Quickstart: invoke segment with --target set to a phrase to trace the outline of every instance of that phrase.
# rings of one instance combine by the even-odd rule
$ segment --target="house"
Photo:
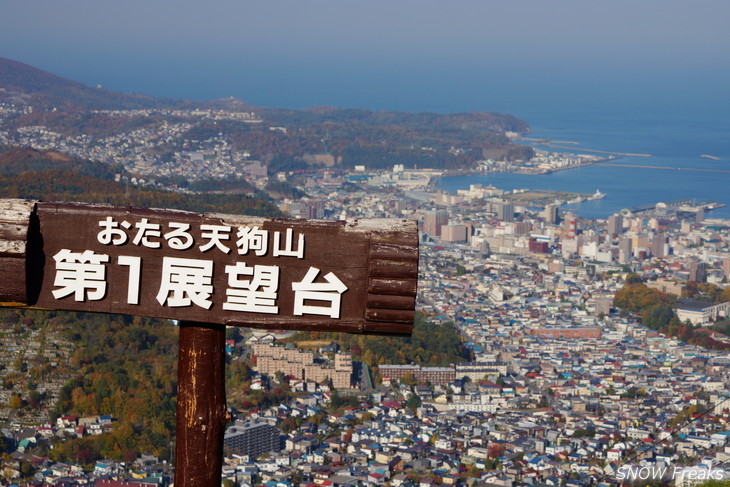
[[[57,427],[61,429],[67,429],[71,428],[72,432],[78,424],[78,417],[74,415],[68,415],[57,418],[56,423]]]
[[[119,472],[119,465],[115,462],[111,460],[100,460],[97,461],[94,469],[94,473],[98,475],[111,475]]]
[[[396,456],[388,462],[388,470],[392,473],[398,471],[403,471],[405,464],[401,457],[400,456]]]
[[[730,302],[716,303],[687,300],[681,300],[676,308],[677,317],[683,322],[689,320],[693,325],[698,326],[715,321],[719,318],[728,316],[728,311],[730,307]]]
[[[372,473],[368,474],[367,481],[373,484],[379,485],[383,484],[385,480],[385,476],[379,473],[375,472],[376,473]]]

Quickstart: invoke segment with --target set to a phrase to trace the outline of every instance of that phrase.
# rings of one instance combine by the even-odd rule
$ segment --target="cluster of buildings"
[[[218,121],[231,120],[253,125],[261,125],[263,121],[253,112],[220,110],[202,110],[198,109],[182,110],[160,109],[118,110],[93,111],[91,116],[97,115],[117,119],[145,120],[145,123],[130,123],[134,128],[118,133],[102,134],[94,136],[88,134],[70,135],[54,130],[44,125],[23,126],[13,130],[3,129],[3,120],[32,112],[31,106],[7,104],[0,104],[0,144],[28,147],[40,150],[55,150],[83,158],[110,163],[122,163],[135,177],[139,184],[148,184],[160,178],[181,177],[189,181],[204,179],[245,178],[256,180],[266,177],[266,167],[259,161],[251,159],[251,154],[232,145],[230,141],[221,134],[198,136],[190,132],[200,120]]]
[[[301,381],[317,383],[326,383],[332,387],[340,389],[350,388],[353,382],[353,372],[352,357],[350,353],[335,351],[329,361],[321,357],[317,357],[313,351],[306,351],[298,349],[294,344],[283,346],[276,345],[270,341],[253,343],[250,348],[256,362],[256,369],[262,374],[272,377],[278,372],[290,377]]]
[[[14,453],[4,458],[0,464],[0,475],[3,479],[10,480],[27,477],[29,465],[32,469],[34,482],[38,485],[54,485],[62,481],[74,481],[86,483],[98,479],[108,479],[110,474],[124,471],[125,463],[108,460],[99,461],[92,472],[85,471],[81,465],[54,462],[45,457],[36,455],[37,447],[46,448],[50,445],[73,438],[80,438],[91,435],[96,436],[110,433],[113,428],[112,416],[102,415],[79,417],[72,415],[65,415],[57,418],[55,423],[45,422],[37,426],[22,425],[16,422],[7,427],[0,429],[0,434],[6,449]],[[24,422],[28,422],[27,417]]]
[[[613,296],[623,287],[630,272],[635,272],[649,285],[681,296],[683,291],[707,283],[722,287],[727,278],[730,236],[727,222],[706,219],[699,208],[681,205],[613,215],[604,220],[584,220],[572,214],[560,214],[554,206],[537,213],[497,199],[475,207],[466,199],[457,205],[437,207],[436,201],[449,201],[442,195],[416,199],[385,193],[331,193],[322,204],[330,215],[412,217],[421,220],[422,238],[418,305],[434,323],[453,323],[466,339],[476,361],[447,367],[429,367],[418,364],[382,364],[379,369],[385,385],[376,396],[380,400],[349,412],[368,420],[352,428],[349,438],[370,444],[349,444],[345,456],[332,439],[320,443],[324,451],[306,458],[324,466],[318,469],[282,450],[290,463],[263,477],[284,483],[306,471],[305,477],[337,478],[341,485],[451,485],[578,485],[618,483],[618,469],[629,464],[642,467],[690,464],[715,468],[728,460],[728,376],[724,368],[730,361],[729,353],[708,351],[651,330],[613,308]],[[681,319],[704,327],[727,317],[727,302],[680,301],[675,310]],[[416,411],[405,408],[405,400],[416,394],[422,404]],[[702,314],[698,320],[687,315],[692,309]],[[273,468],[259,464],[259,473]],[[414,482],[419,473],[429,479]]]
[[[249,150],[240,147],[222,133],[205,130],[197,132],[196,127],[202,122],[215,124],[233,122],[264,131],[288,133],[287,127],[278,126],[266,121],[236,100],[229,100],[230,109],[171,109],[159,108],[120,110],[93,110],[88,113],[90,119],[106,120],[108,126],[122,128],[105,130],[101,122],[92,135],[87,133],[70,134],[68,130],[57,129],[41,124],[9,128],[6,123],[23,115],[32,114],[33,108],[22,103],[0,103],[0,145],[32,147],[39,150],[52,149],[83,158],[110,163],[122,163],[134,176],[138,184],[153,184],[174,187],[178,177],[191,181],[206,179],[245,178],[263,188],[268,179],[266,163],[253,157]],[[345,182],[352,182],[373,188],[393,188],[403,191],[422,190],[443,174],[441,170],[406,168],[404,164],[396,164],[393,171],[369,170],[364,165],[356,165],[353,172],[339,174],[329,186],[336,187]],[[484,150],[484,159],[477,162],[477,169],[490,172],[501,171],[545,172],[589,164],[602,159],[594,155],[557,154],[541,151],[531,160],[514,162],[501,160],[506,153],[505,149]],[[321,154],[302,153],[301,157],[308,165],[330,169],[338,167],[342,160],[326,152]],[[463,153],[465,149],[452,147],[449,153],[457,155]],[[422,147],[425,152],[435,151],[430,147]],[[276,175],[285,180],[287,174]],[[257,154],[263,160],[266,154]]]
[[[571,169],[587,165],[606,160],[612,159],[612,157],[606,157],[605,155],[585,154],[557,153],[541,150],[535,150],[535,156],[520,168],[519,172],[539,174],[542,173],[547,173],[560,170]]]
[[[730,459],[728,385],[729,354],[704,350],[651,331],[632,320],[611,318],[605,324],[601,339],[547,338],[521,333],[519,325],[511,332],[496,333],[470,344],[481,357],[494,359],[487,364],[455,364],[452,370],[458,378],[439,384],[439,376],[417,375],[425,366],[380,367],[390,383],[373,390],[359,405],[335,414],[327,410],[330,393],[306,394],[287,404],[248,414],[245,422],[235,428],[255,428],[258,435],[280,435],[279,446],[262,455],[252,448],[229,449],[224,474],[239,484],[293,485],[320,484],[329,480],[335,485],[561,485],[618,484],[617,472],[622,466],[721,465]],[[284,433],[277,429],[295,417],[298,421],[296,427]],[[407,407],[407,398],[419,396],[419,407]],[[410,385],[403,380],[408,373],[418,384]],[[244,433],[239,429],[231,429],[232,436]],[[462,330],[475,329],[465,323]]]
[[[717,469],[730,459],[730,415],[728,366],[730,353],[699,348],[649,329],[613,307],[613,299],[631,272],[638,274],[648,285],[679,295],[704,282],[722,287],[727,278],[730,236],[727,222],[705,219],[695,207],[667,207],[591,221],[550,208],[538,213],[498,199],[474,207],[467,199],[457,205],[437,206],[448,197],[407,198],[398,193],[342,192],[317,187],[317,176],[310,176],[309,196],[298,204],[315,203],[325,217],[419,217],[422,235],[418,306],[433,322],[458,327],[475,361],[431,368],[422,364],[380,364],[383,386],[370,390],[359,406],[334,415],[327,408],[329,393],[312,393],[287,404],[248,414],[245,421],[281,430],[290,417],[297,418],[296,428],[280,435],[280,447],[263,456],[243,449],[226,457],[225,477],[243,485],[259,482],[268,485],[572,485],[619,485],[623,467],[658,468],[689,465]],[[704,327],[727,316],[727,302],[680,301],[675,310],[680,318]],[[703,313],[701,320],[684,315],[692,310]],[[420,407],[412,407],[414,395]]]
[[[0,352],[0,423],[17,421],[18,412],[23,402],[31,402],[35,399],[41,404],[54,405],[63,386],[73,375],[67,366],[74,352],[74,345],[66,339],[63,331],[53,327],[32,326],[19,322],[19,316],[11,312],[5,316],[6,331],[2,333],[2,348]],[[43,424],[48,421],[49,407],[40,406],[22,409],[23,417],[27,423]]]
[[[82,485],[98,487],[150,487],[172,485],[171,467],[166,460],[162,460],[152,455],[142,455],[132,462],[125,462],[106,459],[94,462],[92,470],[86,469],[77,463],[53,462],[47,458],[30,454],[26,454],[17,459],[4,460],[1,472],[0,486],[20,485],[36,487],[55,486],[77,486]],[[25,465],[31,465],[34,473],[29,481]],[[20,479],[26,479],[21,484]]]
[[[729,460],[728,353],[701,349],[643,327],[635,318],[617,312],[611,303],[631,271],[651,285],[676,294],[705,282],[722,286],[728,272],[728,228],[722,221],[676,220],[676,210],[591,221],[555,212],[533,212],[499,199],[475,206],[468,201],[452,206],[436,206],[435,198],[415,199],[398,192],[339,191],[317,184],[333,177],[311,174],[308,197],[295,202],[325,217],[411,217],[420,219],[422,236],[418,307],[434,323],[457,327],[475,359],[443,368],[421,364],[379,364],[382,386],[366,387],[354,380],[351,354],[330,349],[323,355],[255,340],[248,345],[259,374],[273,376],[279,372],[301,382],[331,382],[336,391],[361,386],[359,405],[334,413],[330,408],[333,391],[301,392],[288,403],[240,414],[239,421],[227,431],[224,477],[239,485],[561,485],[618,484],[618,469],[626,465],[651,466],[690,464],[718,465]],[[706,303],[706,316],[697,323],[722,319],[728,308],[722,303]],[[140,469],[117,465],[116,479],[130,480]],[[148,465],[148,479],[164,471],[165,464]],[[631,251],[621,253],[621,238],[631,241]],[[608,259],[599,258],[593,248],[612,254]],[[667,244],[661,248],[652,245],[657,237]],[[692,304],[679,304],[678,315]]]
[[[559,486],[618,485],[620,468],[701,465],[715,468],[730,460],[730,352],[701,349],[641,326],[637,318],[614,309],[613,300],[630,275],[636,274],[649,286],[683,298],[692,292],[693,301],[679,301],[674,311],[681,320],[704,327],[727,318],[729,303],[701,293],[712,285],[722,290],[730,277],[730,222],[706,218],[703,207],[680,202],[626,211],[595,220],[583,219],[552,204],[539,211],[514,202],[498,189],[475,186],[454,196],[433,190],[431,171],[367,171],[361,167],[347,174],[332,167],[291,178],[308,196],[280,205],[293,216],[308,218],[416,218],[421,226],[421,253],[418,307],[432,323],[457,327],[474,360],[441,368],[419,364],[378,364],[383,383],[375,386],[354,380],[352,354],[334,350],[320,354],[260,341],[248,343],[259,375],[283,374],[302,382],[326,383],[358,398],[350,408],[332,409],[334,391],[324,388],[295,395],[286,403],[242,413],[226,433],[224,478],[238,485],[266,485],[271,487],[383,485],[429,487],[434,485]],[[120,162],[142,173],[190,177],[265,176],[265,168],[218,136],[202,141],[188,140],[169,162],[150,159],[151,150],[187,133],[193,117],[224,117],[225,113],[176,113],[173,121],[90,143],[89,139],[62,137],[43,127],[27,127],[14,135],[0,133],[14,143],[57,149],[93,159]],[[38,459],[38,482],[56,483],[65,475],[78,483],[143,481],[163,485],[169,481],[167,464],[146,456],[139,459],[145,466],[103,461],[90,473],[75,465],[54,465]],[[22,449],[14,443],[13,461],[2,464],[12,479],[22,458],[32,458],[30,440]],[[2,356],[6,367],[13,366],[28,344],[11,343]],[[535,161],[536,169],[554,169],[582,163],[550,157]],[[0,390],[0,401],[26,392],[15,384]],[[69,361],[69,352],[63,346],[53,350],[47,360]],[[83,431],[105,431],[100,418]],[[244,123],[261,123],[255,114],[241,114]],[[39,420],[36,436],[54,430]],[[80,422],[55,427],[79,431]]]

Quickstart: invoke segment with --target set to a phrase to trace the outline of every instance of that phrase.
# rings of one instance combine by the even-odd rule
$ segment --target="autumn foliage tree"
[[[8,404],[10,408],[17,409],[19,409],[23,407],[23,401],[21,396],[17,394],[13,394],[10,399]]]
[[[676,303],[676,297],[655,289],[650,288],[642,282],[627,282],[617,293],[614,298],[614,305],[620,308],[628,310],[632,312],[638,313],[648,308],[659,305],[666,306],[670,306]]]
[[[409,337],[397,337],[358,335],[327,332],[301,332],[290,339],[291,341],[308,340],[327,340],[336,342],[345,350],[350,349],[355,357],[357,352],[361,352],[360,361],[368,365],[372,370],[375,377],[379,377],[377,369],[377,365],[388,364],[404,364],[413,362],[420,365],[429,366],[447,366],[452,363],[468,360],[470,356],[454,326],[450,324],[439,325],[430,323],[424,313],[416,313],[413,334]]]
[[[627,279],[627,283],[618,291],[614,298],[614,305],[624,310],[638,314],[643,324],[650,328],[665,331],[671,324],[675,328],[679,326],[673,307],[677,301],[675,296],[650,288],[642,282],[631,281]]]
[[[631,282],[627,279],[627,283],[619,291],[614,298],[614,305],[627,311],[637,313],[642,323],[648,327],[678,338],[683,341],[708,348],[715,349],[726,349],[730,348],[727,344],[714,339],[712,330],[701,328],[696,328],[680,321],[674,310],[677,297],[650,288],[643,283],[635,280]],[[702,297],[711,302],[722,302],[730,300],[730,289],[722,290],[714,285],[702,284],[693,284],[689,286],[690,294],[696,299]],[[730,327],[722,323],[714,327],[716,331],[726,334],[730,333]]]
[[[506,449],[504,445],[499,443],[492,442],[488,448],[487,454],[489,458],[493,459],[501,457],[504,453]]]

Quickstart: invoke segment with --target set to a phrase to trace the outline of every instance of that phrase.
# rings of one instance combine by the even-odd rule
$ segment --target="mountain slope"
[[[128,109],[157,107],[172,104],[168,101],[142,95],[126,94],[98,88],[92,88],[78,82],[66,79],[20,62],[0,57],[0,101],[23,102],[40,109],[56,108],[67,110],[72,108],[83,109]]]
[[[403,163],[421,168],[470,169],[478,161],[498,154],[504,160],[526,160],[535,155],[531,147],[514,145],[507,132],[525,133],[530,130],[525,122],[511,115],[491,112],[448,113],[381,111],[321,106],[302,110],[254,107],[239,99],[231,98],[206,101],[167,100],[88,87],[16,61],[0,58],[0,101],[15,102],[16,106],[2,117],[3,130],[7,133],[5,144],[33,145],[65,151],[63,138],[75,140],[69,142],[78,154],[92,154],[89,144],[100,144],[120,161],[140,156],[132,150],[122,153],[112,138],[137,139],[143,132],[156,142],[150,146],[150,138],[135,142],[149,160],[159,162],[163,154],[168,160],[184,150],[208,149],[206,142],[222,138],[236,150],[247,152],[252,159],[264,161],[270,173],[301,170],[321,164],[315,155],[330,155],[335,164],[345,168],[361,165],[376,169],[385,169]],[[49,144],[43,131],[50,131],[54,141]],[[186,141],[197,141],[191,149]],[[22,129],[28,129],[31,135],[24,136]],[[139,110],[145,108],[159,108],[163,110]]]
[[[115,174],[128,176],[122,165],[108,165],[71,156],[55,151],[41,151],[29,148],[18,148],[6,149],[0,148],[0,195],[4,198],[39,199],[46,201],[75,201],[122,206],[134,206],[146,208],[163,208],[202,212],[213,212],[233,214],[272,216],[281,216],[281,212],[274,204],[259,197],[239,193],[211,194],[182,193],[147,187],[130,185],[124,181],[115,182]]]

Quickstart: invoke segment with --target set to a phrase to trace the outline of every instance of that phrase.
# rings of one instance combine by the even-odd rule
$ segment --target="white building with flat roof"
[[[715,321],[719,318],[723,318],[728,316],[728,310],[730,307],[730,302],[717,303],[694,301],[682,301],[677,305],[676,312],[679,319],[683,322],[689,320],[694,326],[700,326]]]

